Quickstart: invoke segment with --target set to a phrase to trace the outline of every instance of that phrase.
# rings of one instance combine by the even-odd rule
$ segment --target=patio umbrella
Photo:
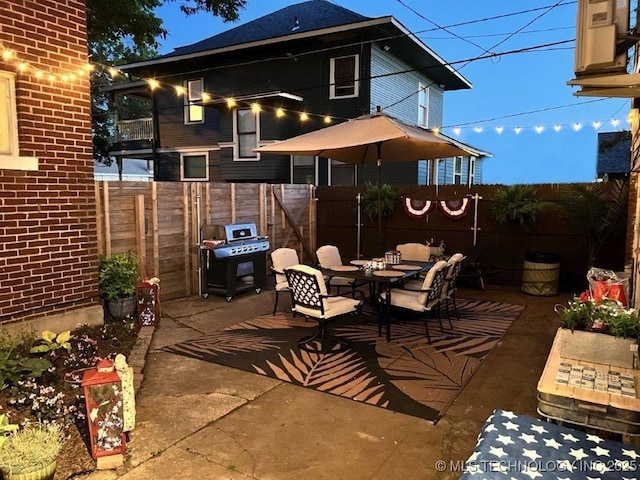
[[[382,240],[380,199],[381,183],[381,164],[444,158],[463,155],[484,156],[488,154],[438,133],[422,128],[408,125],[379,111],[373,114],[364,115],[348,121],[254,149],[254,151],[263,153],[309,155],[325,157],[351,164],[377,164],[378,214],[378,228]]]

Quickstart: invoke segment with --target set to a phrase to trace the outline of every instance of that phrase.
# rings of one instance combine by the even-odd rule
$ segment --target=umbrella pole
[[[381,253],[384,253],[385,247],[385,243],[384,238],[382,232],[382,216],[381,193],[381,147],[382,143],[379,142],[376,144],[377,148],[378,157],[377,162],[377,183],[378,205],[378,229],[380,245],[381,249]]]

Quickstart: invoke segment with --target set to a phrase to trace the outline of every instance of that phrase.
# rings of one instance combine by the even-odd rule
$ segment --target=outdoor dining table
[[[382,336],[382,324],[386,324],[386,340],[390,342],[391,334],[391,319],[390,310],[392,289],[402,284],[403,281],[409,278],[416,277],[422,272],[429,270],[435,262],[403,261],[399,264],[387,264],[385,268],[381,269],[365,269],[365,265],[370,262],[366,260],[352,260],[349,265],[343,265],[327,268],[320,268],[324,275],[329,276],[337,276],[349,278],[375,285],[377,287],[371,290],[371,301],[376,305],[379,293],[384,292],[385,300],[387,307],[383,313],[379,312],[378,319],[378,335]]]

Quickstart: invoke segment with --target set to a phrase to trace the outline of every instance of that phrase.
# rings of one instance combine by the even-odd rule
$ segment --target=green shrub
[[[135,292],[135,285],[139,281],[138,266],[138,259],[135,253],[129,252],[127,253],[116,253],[109,257],[102,256],[100,260],[99,277],[99,283],[100,293],[106,300],[110,301],[133,296]]]

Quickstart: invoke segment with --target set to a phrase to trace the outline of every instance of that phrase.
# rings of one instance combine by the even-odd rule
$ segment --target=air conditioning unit
[[[627,61],[627,50],[620,53],[616,52],[618,41],[628,35],[629,27],[629,0],[578,0],[577,22],[576,27],[575,72],[576,76],[626,73]]]

